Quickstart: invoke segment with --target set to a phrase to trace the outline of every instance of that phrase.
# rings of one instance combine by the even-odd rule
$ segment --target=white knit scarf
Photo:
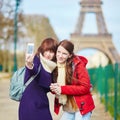
[[[41,53],[40,56],[40,60],[43,67],[47,72],[52,73],[52,72],[55,68],[56,67],[56,63],[43,57]]]
[[[57,63],[58,69],[58,73],[57,82],[59,85],[64,86],[65,84],[65,76],[66,78],[65,73],[66,73],[65,70],[65,65],[67,64],[61,64]],[[60,95],[55,97],[58,97],[59,101],[60,104],[65,105],[67,101],[67,96],[65,95]]]

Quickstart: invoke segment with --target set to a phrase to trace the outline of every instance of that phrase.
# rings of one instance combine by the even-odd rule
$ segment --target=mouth
[[[46,59],[50,60],[50,57],[46,57]]]
[[[56,59],[61,62],[64,60],[60,58],[61,59]]]

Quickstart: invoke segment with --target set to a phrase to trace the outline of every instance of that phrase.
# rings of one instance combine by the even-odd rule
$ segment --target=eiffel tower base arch
[[[99,34],[95,35],[91,34],[93,35],[87,34],[89,35],[85,34],[77,34],[73,33],[72,35],[71,33],[70,40],[73,44],[74,43],[75,48],[74,51],[76,53],[81,50],[88,48],[91,48],[96,49],[103,52],[109,59],[110,63],[114,63],[113,64],[117,62],[120,62],[120,57],[115,48],[112,41],[112,35],[110,34],[101,34],[101,35]]]

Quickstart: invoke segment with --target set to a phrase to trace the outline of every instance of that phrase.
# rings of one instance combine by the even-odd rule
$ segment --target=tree
[[[3,54],[3,59],[4,59],[2,64],[3,66],[3,71],[8,71],[9,57],[10,59],[11,53],[12,45],[14,41],[13,42],[14,34],[14,22],[15,6],[15,0],[14,1],[12,0],[0,0],[0,29],[1,27],[0,32],[0,41],[2,41],[2,44],[0,45],[0,49],[3,48],[5,54]],[[18,14],[18,21],[19,29],[22,25],[22,10],[20,10]]]

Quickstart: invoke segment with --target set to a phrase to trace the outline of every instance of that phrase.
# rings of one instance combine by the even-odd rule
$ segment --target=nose
[[[59,53],[59,57],[62,57],[62,53]]]
[[[50,51],[47,51],[46,54],[48,57],[50,55]]]

